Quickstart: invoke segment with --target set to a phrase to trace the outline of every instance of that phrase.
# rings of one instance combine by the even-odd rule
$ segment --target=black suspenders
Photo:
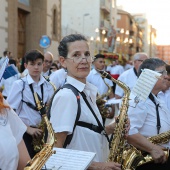
[[[156,104],[155,99],[154,101],[154,97],[152,93],[150,93],[149,98],[155,105],[156,107],[157,123],[157,127],[156,125],[157,129],[157,133],[158,135],[161,127],[159,112],[159,108],[158,110],[159,107],[159,104]]]
[[[34,95],[34,92],[32,84],[29,85],[29,86],[31,90],[34,100],[36,106],[37,106]],[[40,88],[41,86],[41,93],[42,97],[41,98],[43,102],[44,95],[43,88],[43,84],[41,84]]]
[[[31,108],[36,111],[40,111],[37,109],[37,105],[34,97],[34,91],[31,83],[29,86],[31,90],[33,97],[35,105],[32,104],[32,103],[24,101],[23,99],[23,89],[22,91],[22,100],[21,101],[27,104],[27,106]],[[43,103],[44,93],[43,88],[43,84],[41,84],[40,88],[41,86],[41,91],[42,99],[41,97]],[[25,86],[25,81],[24,83],[24,88],[23,88],[24,90]],[[37,94],[39,98],[40,98],[38,94]]]

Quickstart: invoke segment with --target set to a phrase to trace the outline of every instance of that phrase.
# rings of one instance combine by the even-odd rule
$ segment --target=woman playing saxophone
[[[121,165],[117,163],[111,162],[105,162],[107,158],[107,152],[108,144],[107,139],[104,133],[101,133],[99,124],[96,120],[98,119],[101,125],[103,125],[101,116],[98,109],[96,104],[96,100],[97,88],[85,80],[91,70],[91,66],[93,58],[90,54],[89,46],[85,37],[79,34],[72,34],[63,38],[60,43],[58,48],[60,57],[60,62],[63,67],[67,69],[67,79],[66,84],[70,84],[78,90],[79,96],[76,97],[71,89],[64,88],[58,91],[55,96],[52,102],[50,123],[51,122],[57,138],[57,142],[56,147],[64,148],[64,144],[68,135],[73,134],[72,140],[70,142],[66,147],[71,149],[88,151],[97,153],[94,159],[94,162],[90,165],[89,170],[104,170],[121,170]],[[77,103],[77,99],[79,99],[81,108],[80,116],[74,131],[73,129],[77,115],[78,104]],[[109,134],[113,133],[115,124],[113,123],[105,127],[105,132]],[[89,107],[87,103],[91,105]],[[93,112],[94,110],[94,116],[92,112]]]

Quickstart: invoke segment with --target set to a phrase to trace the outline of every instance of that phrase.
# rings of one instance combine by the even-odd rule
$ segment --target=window
[[[57,14],[56,9],[54,9],[53,12],[53,36],[54,34],[56,37],[57,32],[56,34],[57,24],[57,19],[56,12]]]

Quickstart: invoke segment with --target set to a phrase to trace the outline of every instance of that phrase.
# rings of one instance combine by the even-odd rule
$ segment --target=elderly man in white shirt
[[[167,84],[167,88],[166,86],[162,91],[158,93],[158,97],[163,101],[164,101],[166,105],[170,112],[170,100],[169,102],[170,94],[170,65],[166,65],[167,74],[168,76],[166,84]]]
[[[162,74],[161,76],[156,83],[146,101],[141,101],[137,102],[136,100],[130,100],[129,105],[128,114],[130,121],[131,125],[128,138],[128,142],[133,145],[137,148],[150,154],[154,161],[140,166],[135,169],[138,170],[148,170],[152,169],[157,170],[168,169],[170,165],[170,158],[166,164],[166,156],[162,148],[170,147],[170,141],[165,144],[154,144],[150,142],[147,138],[167,131],[170,130],[170,112],[167,108],[164,102],[160,100],[157,96],[158,93],[166,86],[166,82],[167,76],[165,67],[166,63],[163,61],[157,58],[149,58],[151,59],[146,59],[141,65],[139,69],[139,76],[141,72],[141,70],[146,68],[160,73]]]
[[[48,78],[51,74],[52,72],[50,69],[53,62],[53,58],[54,58],[52,53],[48,51],[44,54],[44,58],[43,69],[42,75]]]
[[[126,84],[130,89],[131,91],[134,86],[136,82],[138,77],[137,76],[137,72],[140,66],[144,60],[148,58],[147,54],[142,52],[138,52],[140,53],[136,53],[133,58],[134,63],[134,67],[124,72],[119,76],[118,80],[119,80]],[[116,85],[115,93],[115,97],[118,99],[122,98],[124,96],[124,92],[122,88],[120,86]]]

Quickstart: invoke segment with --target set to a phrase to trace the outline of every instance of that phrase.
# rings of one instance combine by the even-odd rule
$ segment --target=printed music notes
[[[75,150],[60,148],[58,148],[54,147],[53,150],[56,150],[56,154],[54,154],[50,157],[46,163],[46,168],[50,169],[68,170],[86,170],[92,161],[95,156],[95,153],[91,152],[88,152]]]
[[[160,73],[147,69],[144,69],[138,79],[136,83],[136,84],[132,90],[133,95],[134,95],[139,98],[139,100],[145,101],[149,95],[157,81],[161,75]]]

